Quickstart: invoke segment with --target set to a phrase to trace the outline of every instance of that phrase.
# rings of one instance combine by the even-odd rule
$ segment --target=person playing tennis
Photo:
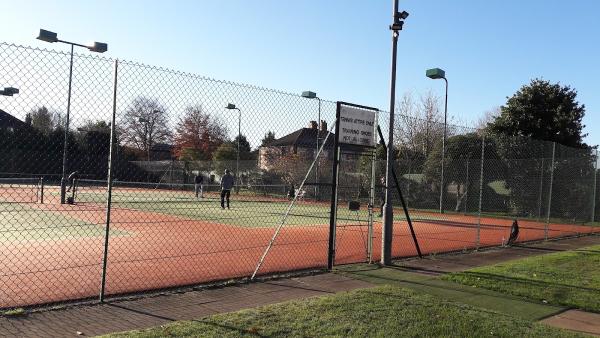
[[[203,176],[199,173],[195,176],[194,181],[195,197],[198,198],[203,198]]]
[[[230,207],[230,197],[231,189],[233,188],[234,184],[234,178],[230,173],[228,169],[225,169],[225,172],[221,179],[221,196],[220,194],[221,200],[221,205],[222,209],[225,209],[225,200],[226,198],[227,205],[227,209],[231,208]]]

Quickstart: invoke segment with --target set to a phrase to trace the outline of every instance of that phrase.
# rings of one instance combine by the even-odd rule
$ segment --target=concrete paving
[[[33,313],[20,317],[0,317],[0,337],[74,337],[91,336],[136,329],[148,328],[179,320],[190,320],[218,313],[228,312],[296,299],[326,295],[361,288],[372,287],[370,283],[328,273],[318,275],[239,285],[220,288],[174,294],[162,295],[134,300],[118,301],[92,306],[77,306],[65,309]]]

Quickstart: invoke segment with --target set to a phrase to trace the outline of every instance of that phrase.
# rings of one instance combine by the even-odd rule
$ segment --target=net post
[[[479,191],[478,214],[477,222],[476,243],[476,249],[478,250],[480,247],[480,243],[481,221],[482,206],[483,192],[484,168],[485,152],[485,134],[483,134],[482,137],[481,161],[480,164],[480,178]]]
[[[42,175],[39,179],[39,200],[40,204],[44,204],[44,182],[43,177]]]
[[[113,159],[115,144],[116,133],[115,131],[117,90],[118,70],[118,58],[114,63],[114,77],[113,106],[112,119],[110,133],[109,153],[108,162],[107,184],[106,217],[104,243],[101,282],[101,288],[99,298],[100,303],[104,302],[106,288],[106,282],[107,264],[109,244],[110,228],[110,224],[112,192],[112,187]]]
[[[549,227],[551,212],[552,197],[553,183],[554,176],[555,158],[556,143],[554,141],[552,144],[551,172],[550,170],[550,181],[548,201],[547,212],[546,223],[544,229],[544,239],[548,241],[548,235]]]

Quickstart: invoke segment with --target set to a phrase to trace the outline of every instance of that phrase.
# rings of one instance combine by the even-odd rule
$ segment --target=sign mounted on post
[[[359,154],[372,153],[374,156],[377,137],[376,133],[377,127],[377,117],[378,109],[364,106],[337,101],[336,118],[333,155],[333,178],[332,182],[328,247],[328,269],[332,269],[335,261],[336,243],[336,233],[338,190],[340,154],[343,148],[346,153]],[[374,191],[374,175],[372,175],[373,182],[371,191]],[[376,166],[372,166],[374,172]]]
[[[376,147],[376,119],[377,109],[343,103],[339,104],[339,143],[367,147]]]

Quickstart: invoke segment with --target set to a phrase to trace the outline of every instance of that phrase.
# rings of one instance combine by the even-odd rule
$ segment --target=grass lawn
[[[211,336],[227,337],[250,336],[285,336],[312,337],[316,336],[363,337],[368,336],[383,337],[392,336],[415,337],[441,336],[454,337],[478,337],[489,336],[512,337],[582,337],[582,335],[553,328],[500,313],[442,300],[428,295],[418,294],[407,289],[393,286],[381,286],[376,288],[366,289],[324,297],[289,302],[226,314],[220,314],[193,321],[184,321],[145,330],[109,335],[108,337],[189,337]]]
[[[460,283],[474,287],[493,290],[508,294],[532,299],[552,304],[573,307],[595,312],[600,312],[600,246],[593,246],[587,248],[532,257],[511,261],[490,266],[471,269],[463,272],[453,273],[442,277],[446,280]]]

